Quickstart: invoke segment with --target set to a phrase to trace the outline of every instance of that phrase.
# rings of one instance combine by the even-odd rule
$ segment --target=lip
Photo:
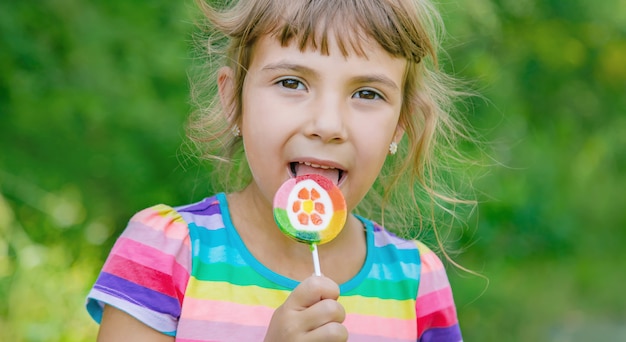
[[[291,178],[296,177],[293,169],[293,165],[302,163],[316,168],[325,169],[335,169],[339,170],[340,176],[338,180],[337,186],[341,186],[347,177],[348,172],[345,167],[339,163],[331,161],[312,158],[296,158],[296,159],[289,161],[287,167],[288,173]]]

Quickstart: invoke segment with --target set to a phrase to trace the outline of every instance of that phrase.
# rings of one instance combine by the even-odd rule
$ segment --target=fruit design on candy
[[[312,174],[308,174],[289,179],[279,188],[275,195],[273,204],[274,208],[273,212],[276,223],[284,234],[300,242],[310,244],[313,255],[315,274],[320,275],[319,260],[317,249],[317,245],[329,242],[338,235],[345,225],[347,214],[345,200],[339,188],[331,181],[323,176]]]

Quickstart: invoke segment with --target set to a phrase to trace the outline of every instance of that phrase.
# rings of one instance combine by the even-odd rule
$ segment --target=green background
[[[485,278],[448,268],[466,341],[626,341],[626,252],[626,95],[626,0],[541,0],[447,0],[440,4],[450,37],[445,43],[449,56],[443,67],[473,82],[485,99],[475,98],[464,112],[488,145],[490,158],[481,157],[480,177],[473,183],[480,201],[478,212],[452,235],[452,247],[464,250],[454,259]],[[184,124],[190,111],[187,75],[192,64],[191,39],[195,9],[192,1],[131,1],[28,0],[0,2],[0,341],[93,341],[98,328],[83,308],[84,298],[116,237],[134,212],[156,203],[181,204],[196,200],[214,191],[206,176],[206,168],[185,152]]]

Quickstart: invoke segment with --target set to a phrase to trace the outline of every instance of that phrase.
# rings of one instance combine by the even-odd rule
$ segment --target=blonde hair
[[[205,72],[195,81],[192,93],[198,108],[189,127],[190,136],[207,158],[214,160],[227,168],[218,168],[219,175],[213,180],[225,180],[222,190],[231,191],[245,186],[250,180],[240,140],[230,132],[241,116],[241,91],[255,43],[261,36],[272,35],[283,45],[296,44],[303,50],[312,48],[328,55],[329,34],[334,34],[342,53],[347,56],[351,53],[367,55],[360,44],[365,37],[372,38],[391,55],[408,60],[404,86],[404,95],[399,124],[404,128],[407,137],[400,145],[398,154],[388,159],[379,178],[356,211],[382,223],[403,236],[414,232],[415,220],[419,221],[420,232],[424,226],[435,226],[437,207],[453,214],[456,204],[473,202],[462,199],[454,189],[438,179],[451,163],[462,161],[463,157],[456,146],[458,138],[469,139],[465,126],[454,118],[454,100],[465,93],[454,90],[455,80],[439,70],[438,57],[442,24],[441,17],[427,0],[347,0],[343,1],[279,0],[257,0],[225,1],[217,7],[198,0],[206,24],[200,36],[202,54],[207,70],[215,72],[216,66],[227,65],[233,69],[236,91],[226,114],[215,98],[215,77],[207,77]],[[205,94],[213,96],[211,101],[203,102]]]

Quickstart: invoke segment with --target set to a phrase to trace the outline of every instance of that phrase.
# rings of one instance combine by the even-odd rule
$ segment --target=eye
[[[363,89],[354,93],[353,97],[355,98],[359,98],[369,100],[373,100],[384,99],[382,95],[381,95],[377,92],[373,90],[367,89]]]
[[[288,79],[282,79],[276,83],[285,88],[296,90],[305,90],[306,88],[302,82],[296,79],[290,78],[286,78]]]

